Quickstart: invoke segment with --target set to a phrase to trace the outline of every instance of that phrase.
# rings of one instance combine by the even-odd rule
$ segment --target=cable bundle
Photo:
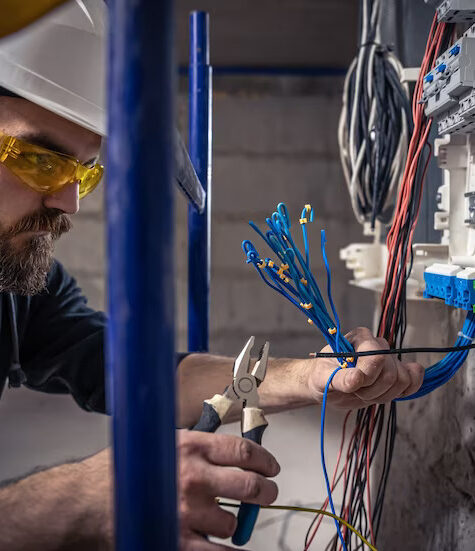
[[[407,87],[401,84],[402,65],[393,53],[381,45],[381,0],[361,0],[360,44],[358,54],[351,64],[345,80],[343,96],[343,106],[340,118],[338,136],[342,164],[355,216],[360,223],[370,222],[373,228],[377,219],[384,223],[390,222],[394,203],[394,193],[403,173],[408,145],[408,136],[412,128]]]
[[[291,232],[291,223],[285,203],[280,203],[271,218],[265,219],[269,228],[265,235],[252,221],[250,226],[257,232],[277,256],[280,262],[280,266],[271,258],[261,259],[257,251],[251,241],[247,240],[243,242],[242,246],[247,258],[247,262],[253,264],[259,274],[266,284],[283,296],[306,315],[309,323],[318,327],[328,343],[335,352],[348,352],[349,357],[340,359],[341,367],[354,366],[354,361],[350,354],[354,351],[352,346],[340,332],[340,322],[331,295],[331,274],[325,250],[325,231],[321,230],[321,249],[327,273],[327,293],[334,319],[330,315],[317,283],[311,271],[309,245],[306,224],[313,221],[314,213],[310,205],[306,205],[302,212],[300,220],[305,251],[303,255],[295,244]]]
[[[384,289],[381,300],[382,313],[380,320],[378,334],[384,337],[393,345],[398,341],[402,344],[406,326],[406,282],[412,268],[412,247],[414,231],[420,211],[424,182],[431,154],[431,146],[427,143],[432,121],[425,116],[424,105],[421,101],[423,90],[423,78],[433,67],[440,54],[447,49],[452,35],[452,26],[437,22],[434,17],[413,98],[412,109],[414,128],[409,147],[406,165],[398,195],[393,223],[387,237],[388,259]]]
[[[391,346],[402,345],[406,329],[406,283],[412,268],[412,245],[414,232],[420,210],[424,181],[432,149],[428,143],[431,122],[425,115],[422,102],[423,77],[434,65],[437,58],[447,48],[453,32],[453,26],[438,22],[434,17],[413,98],[412,108],[413,130],[396,205],[393,223],[387,238],[388,256],[385,285],[381,301],[382,311],[377,334],[387,340]],[[343,502],[341,516],[346,519],[359,519],[359,528],[374,544],[378,535],[396,435],[396,404],[392,401],[387,417],[384,444],[384,454],[382,474],[376,488],[376,500],[371,503],[370,472],[371,463],[382,441],[377,437],[373,443],[374,429],[386,415],[386,406],[372,406],[362,412],[363,418],[358,437],[353,440],[351,456],[367,459],[365,468],[354,471],[352,479],[348,478],[345,485],[345,498]],[[458,352],[450,354],[429,369],[419,394],[406,398],[410,399],[431,391],[450,378],[465,360],[466,352]],[[355,489],[366,487],[366,500],[363,491]],[[359,442],[363,442],[364,452],[360,451]],[[331,549],[338,549],[335,540]]]
[[[384,405],[370,407],[357,412],[355,427],[344,454],[344,433],[331,485],[327,474],[324,455],[324,424],[327,393],[332,379],[341,367],[355,364],[351,346],[340,334],[340,325],[331,297],[330,273],[325,251],[325,235],[323,231],[321,245],[328,276],[328,295],[335,323],[329,314],[317,285],[311,273],[306,223],[313,220],[313,212],[308,204],[303,211],[301,221],[306,258],[297,249],[290,233],[290,222],[286,208],[282,204],[267,222],[270,229],[265,235],[251,222],[253,227],[277,255],[282,264],[279,269],[271,259],[262,260],[250,241],[242,243],[248,262],[253,263],[264,281],[305,313],[311,323],[318,327],[336,354],[344,353],[339,357],[340,365],[332,374],[326,384],[322,402],[321,452],[328,497],[322,508],[329,506],[335,514],[331,493],[341,480],[344,488],[340,517],[354,526],[374,545],[378,535],[396,435],[396,404],[392,401],[388,414]],[[370,97],[367,92],[376,81],[373,68],[382,60],[376,61],[380,4],[378,0],[363,0],[363,28],[362,51],[350,71],[345,88],[346,110],[340,122],[340,140],[345,171],[354,209],[360,222],[386,218],[391,193],[399,178],[395,176],[398,163],[405,164],[399,156],[404,140],[403,135],[395,150],[389,147],[394,141],[389,138],[387,146],[395,154],[389,173],[387,159],[379,157],[385,144],[375,144],[379,135],[372,126],[379,124],[376,115],[381,97],[379,92]],[[384,289],[381,302],[382,311],[378,331],[392,346],[402,345],[406,329],[406,283],[412,269],[412,242],[421,204],[423,187],[431,152],[428,140],[431,124],[425,115],[422,102],[423,76],[432,69],[437,58],[448,46],[453,34],[453,26],[438,22],[434,18],[413,99],[412,112],[414,126],[397,200],[393,223],[387,238],[388,262]],[[406,400],[425,395],[448,381],[465,361],[469,350],[453,350],[439,362],[427,369],[421,389]],[[350,531],[337,525],[337,534],[329,543],[327,549],[333,551],[358,549],[361,544]],[[471,343],[475,335],[475,314],[469,313],[455,348]],[[373,496],[370,484],[370,471],[377,453],[382,445],[384,453],[381,474]],[[317,516],[307,534],[305,550],[309,548],[320,524]],[[393,131],[399,123],[400,133],[404,134],[404,122],[396,123],[394,117],[390,117]],[[402,118],[405,108],[402,101],[397,112]],[[355,95],[355,105],[350,109],[349,99]],[[361,78],[362,73],[367,75],[367,89]],[[338,470],[345,454],[345,466]]]
[[[424,374],[424,379],[421,387],[418,392],[408,397],[399,399],[401,401],[408,400],[424,396],[443,385],[453,377],[458,370],[464,363],[467,357],[469,350],[449,352],[443,359],[427,369]],[[475,336],[475,313],[469,312],[454,347],[467,345],[472,343]]]

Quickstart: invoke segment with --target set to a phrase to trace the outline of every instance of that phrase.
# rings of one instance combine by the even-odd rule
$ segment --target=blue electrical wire
[[[405,401],[410,400],[424,396],[443,385],[450,380],[464,363],[468,355],[469,350],[449,352],[443,359],[426,369],[424,375],[423,383],[420,389],[415,393],[407,397],[398,399],[398,401]],[[465,321],[463,327],[454,346],[462,346],[467,344],[471,344],[475,336],[475,313],[469,312]]]
[[[330,507],[333,515],[336,515],[332,496],[332,491],[330,485],[326,467],[324,445],[325,418],[327,397],[330,385],[335,375],[343,368],[337,367],[332,373],[326,383],[323,395],[321,414],[321,428],[320,443],[321,461]],[[346,544],[340,529],[339,522],[334,518],[335,525],[344,550],[347,551]]]
[[[327,275],[327,294],[336,323],[337,332],[336,335],[336,344],[337,352],[339,352],[338,347],[339,340],[340,336],[340,322],[339,317],[336,311],[332,297],[331,286],[331,272],[329,264],[326,253],[325,247],[326,241],[325,230],[321,229],[321,249]]]
[[[306,224],[313,221],[314,216],[313,209],[308,204],[302,212],[301,224],[305,254],[303,256],[293,239],[291,232],[291,221],[285,204],[280,203],[271,217],[265,220],[269,228],[265,234],[252,222],[249,223],[275,254],[279,261],[280,267],[277,262],[269,258],[262,259],[252,242],[248,240],[243,242],[242,247],[246,255],[247,262],[253,264],[260,276],[267,285],[283,296],[307,316],[309,323],[316,325],[323,335],[327,342],[334,351],[348,352],[348,357],[340,360],[341,365],[345,367],[355,365],[352,355],[354,349],[347,339],[341,335],[340,324],[331,295],[331,274],[325,251],[324,234],[322,244],[322,254],[327,271],[327,292],[333,318],[329,313],[319,287],[310,269],[310,254]]]

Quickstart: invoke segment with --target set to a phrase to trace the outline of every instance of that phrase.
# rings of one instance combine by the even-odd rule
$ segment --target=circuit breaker
[[[463,23],[475,20],[475,9],[473,0],[425,0],[426,3],[432,5],[436,8],[439,21],[443,21],[449,23]]]

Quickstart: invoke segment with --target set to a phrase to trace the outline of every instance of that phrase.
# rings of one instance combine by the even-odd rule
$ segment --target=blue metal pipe
[[[213,65],[213,76],[257,76],[280,77],[336,77],[345,75],[348,69],[344,67],[330,66],[261,66],[221,66]],[[185,66],[179,66],[179,75],[182,76],[189,74],[189,67]]]
[[[212,70],[209,63],[209,15],[204,12],[191,12],[190,17],[190,54],[189,77],[189,154],[198,176],[207,194],[207,201],[204,213],[199,215],[191,206],[188,212],[189,243],[188,256],[188,351],[193,352],[208,351],[209,341],[209,297],[210,275],[210,238],[211,216],[211,162],[212,140]]]
[[[106,198],[108,229],[108,297],[110,317],[108,343],[109,400],[112,407],[114,440],[116,549],[120,551],[176,551],[177,545],[175,450],[173,220],[173,86],[176,69],[172,63],[173,35],[172,0],[114,0],[110,5],[109,47],[110,63],[108,90],[109,120],[108,171]]]

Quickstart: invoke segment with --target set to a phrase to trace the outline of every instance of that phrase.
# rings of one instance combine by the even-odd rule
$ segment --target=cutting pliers
[[[242,406],[241,429],[243,438],[251,440],[261,445],[263,434],[268,424],[262,410],[259,405],[258,387],[265,378],[267,366],[269,349],[269,342],[265,343],[260,353],[259,358],[250,372],[251,351],[255,341],[255,337],[251,336],[234,363],[232,383],[224,390],[223,394],[217,394],[210,399],[204,401],[202,413],[199,421],[192,430],[212,433],[217,430],[234,404],[239,402]],[[249,541],[256,522],[260,506],[255,504],[241,503],[237,517],[238,521],[237,528],[232,538],[233,545],[243,546]]]

